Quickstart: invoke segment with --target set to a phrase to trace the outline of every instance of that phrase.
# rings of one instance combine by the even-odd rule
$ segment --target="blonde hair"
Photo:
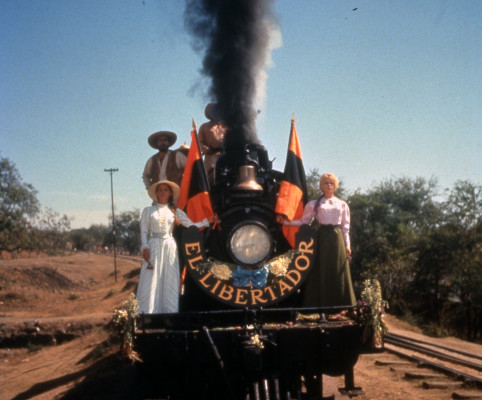
[[[320,190],[322,187],[322,185],[324,181],[329,180],[333,182],[335,187],[335,190],[338,189],[339,185],[339,181],[337,177],[334,174],[330,173],[325,173],[321,176],[320,181]]]

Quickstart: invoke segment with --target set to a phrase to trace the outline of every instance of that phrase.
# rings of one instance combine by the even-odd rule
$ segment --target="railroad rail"
[[[410,338],[399,335],[389,334],[385,334],[385,342],[400,347],[416,351],[419,353],[424,354],[437,359],[447,361],[454,364],[462,365],[477,371],[482,371],[482,363],[472,361],[448,354],[449,353],[458,355],[462,355],[469,358],[481,360],[482,358],[477,355],[471,354],[455,349],[438,345],[424,341]],[[445,353],[443,352],[431,349],[432,348],[444,349]]]
[[[477,361],[482,360],[482,357],[476,354],[472,354],[448,347],[400,335],[390,334],[386,334],[384,338],[385,343],[394,346],[385,347],[385,350],[398,356],[407,359],[416,363],[418,367],[428,367],[454,379],[461,380],[465,383],[474,385],[482,389],[482,379],[476,371],[482,371],[482,363]],[[411,350],[432,358],[434,361],[415,355],[410,355],[400,350],[400,348]],[[474,373],[467,372],[457,369],[442,362],[463,366],[474,371]],[[437,348],[444,351],[436,350]]]

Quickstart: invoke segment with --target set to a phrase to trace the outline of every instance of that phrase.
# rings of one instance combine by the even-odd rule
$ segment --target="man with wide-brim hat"
[[[180,185],[187,160],[187,152],[181,148],[174,150],[168,149],[177,141],[177,136],[174,132],[168,131],[159,131],[152,134],[148,137],[148,144],[159,151],[147,160],[142,177],[145,186],[148,191],[153,183],[164,180],[168,180]]]

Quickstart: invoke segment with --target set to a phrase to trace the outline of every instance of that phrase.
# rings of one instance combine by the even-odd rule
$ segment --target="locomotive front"
[[[345,392],[352,395],[361,392],[354,385],[353,368],[362,349],[362,328],[356,320],[349,318],[338,319],[329,317],[352,307],[301,308],[300,301],[303,291],[303,282],[308,276],[314,259],[316,244],[314,229],[303,225],[297,235],[296,248],[292,249],[284,238],[279,225],[275,220],[275,207],[283,173],[273,170],[266,148],[257,144],[247,144],[242,155],[235,157],[223,152],[216,163],[215,176],[210,195],[213,207],[219,218],[219,224],[212,229],[200,232],[195,226],[181,232],[180,245],[187,274],[179,313],[140,315],[135,349],[144,362],[139,366],[149,378],[150,395],[165,396],[174,399],[280,399],[322,398],[322,374],[345,376]]]
[[[236,156],[223,152],[217,161],[211,193],[213,208],[220,220],[215,227],[205,232],[200,232],[195,228],[184,230],[181,236],[180,245],[183,255],[183,261],[188,272],[184,282],[184,291],[181,302],[181,310],[186,311],[204,311],[222,308],[257,308],[281,304],[293,306],[297,304],[301,287],[310,270],[314,254],[314,233],[307,228],[301,231],[299,238],[300,250],[291,249],[282,233],[281,226],[275,221],[275,207],[280,184],[285,174],[273,169],[266,148],[257,144],[246,144],[241,154]]]
[[[259,145],[250,144],[245,146],[244,156],[239,165],[232,161],[226,153],[222,154],[217,162],[213,190],[214,207],[220,219],[222,227],[221,242],[225,243],[227,253],[224,257],[246,268],[254,269],[258,268],[274,254],[279,253],[284,244],[279,234],[279,230],[275,223],[274,210],[276,199],[282,174],[272,169],[272,162],[269,160],[267,150]],[[217,257],[222,257],[218,249]],[[217,251],[213,249],[213,253]]]

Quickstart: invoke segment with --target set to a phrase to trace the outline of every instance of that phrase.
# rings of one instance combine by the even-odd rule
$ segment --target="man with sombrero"
[[[144,183],[147,191],[153,183],[163,180],[168,180],[180,185],[187,160],[186,152],[181,148],[174,150],[168,150],[177,141],[177,135],[169,131],[161,131],[153,133],[149,136],[148,141],[149,145],[159,151],[147,160],[142,177]]]

